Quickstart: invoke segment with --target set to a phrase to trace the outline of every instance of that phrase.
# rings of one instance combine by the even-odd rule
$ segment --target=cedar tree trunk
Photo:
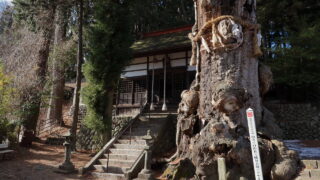
[[[52,85],[51,94],[48,111],[47,114],[47,121],[50,121],[55,123],[61,125],[63,124],[62,111],[63,107],[64,89],[65,82],[64,73],[64,64],[61,59],[62,58],[57,58],[57,48],[65,41],[66,35],[66,30],[67,22],[66,13],[67,7],[60,3],[57,7],[56,11],[55,20],[54,46],[54,53],[52,73],[53,84]]]
[[[73,119],[72,123],[71,132],[72,141],[71,146],[73,150],[76,150],[76,138],[77,128],[79,117],[78,118],[79,113],[80,93],[81,85],[82,73],[83,53],[83,5],[83,0],[79,0],[79,8],[78,27],[78,45],[77,64],[77,68],[76,83],[76,87],[74,93],[74,101],[73,108],[74,106],[73,115]]]
[[[106,130],[103,135],[102,140],[103,144],[106,144],[112,137],[112,117],[113,103],[114,89],[112,88],[107,88],[107,92],[106,107],[105,113],[104,120],[106,123]]]

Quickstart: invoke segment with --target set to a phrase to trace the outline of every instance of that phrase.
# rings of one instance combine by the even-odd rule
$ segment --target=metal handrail
[[[129,141],[130,146],[131,145],[132,131],[132,126],[131,124],[130,128]]]
[[[139,162],[140,164],[143,159],[144,161],[144,157],[146,152],[145,150],[142,150],[138,157],[134,162],[130,168],[125,172],[125,176],[127,180],[130,180],[133,172],[135,171],[138,166]]]
[[[118,133],[103,147],[89,162],[83,167],[83,171],[86,171],[92,168],[92,167],[101,156],[112,146],[125,131],[130,127],[134,120],[138,118],[139,114],[137,115],[133,118],[129,122],[125,128],[123,128],[123,130]]]
[[[140,107],[140,112],[135,116],[123,127],[121,131],[114,136],[97,154],[83,167],[83,173],[91,169],[92,167],[105,152],[110,149],[110,147],[128,130],[129,127],[130,129],[132,125],[135,121],[141,115],[147,104],[147,102],[146,101],[141,109]]]
[[[143,105],[141,100],[140,105],[139,113],[137,114],[141,115],[147,106],[148,102],[146,100],[144,104]],[[132,124],[133,124],[132,122],[130,126],[129,129],[130,127],[129,134],[129,144],[131,144],[132,136]]]
[[[107,163],[106,172],[108,172],[109,164],[109,159],[110,151],[108,151],[107,159]]]
[[[137,170],[139,163],[144,160],[144,158],[146,151],[144,150],[142,150],[138,157],[131,166],[130,169],[129,169],[125,172],[125,176],[127,180],[130,180],[132,175],[132,172],[133,174],[135,170]],[[142,114],[147,106],[148,104],[147,100],[142,107],[141,105],[140,108],[141,106],[140,110],[140,114]],[[131,143],[131,125],[130,127],[130,145]],[[148,108],[149,112],[148,110],[149,117],[150,119],[150,109]],[[138,169],[137,173],[139,171]]]

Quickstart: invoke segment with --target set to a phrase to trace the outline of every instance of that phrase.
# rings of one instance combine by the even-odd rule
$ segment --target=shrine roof
[[[188,26],[184,27],[166,30],[154,32],[144,34],[142,39],[136,41],[131,47],[135,56],[148,55],[150,55],[158,53],[163,53],[172,51],[177,50],[183,50],[190,49],[191,47],[191,43],[188,37],[188,33],[192,32],[191,31],[191,26]]]

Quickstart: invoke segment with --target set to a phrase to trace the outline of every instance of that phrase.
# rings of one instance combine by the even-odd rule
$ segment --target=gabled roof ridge
[[[141,39],[148,37],[160,36],[161,35],[174,33],[186,31],[191,31],[192,27],[192,25],[189,25],[185,26],[173,28],[162,30],[146,33],[143,34],[143,38]]]

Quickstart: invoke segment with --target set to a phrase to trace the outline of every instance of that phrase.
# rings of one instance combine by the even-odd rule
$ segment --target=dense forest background
[[[267,1],[259,0],[257,6],[258,22],[261,24],[263,36],[264,55],[261,60],[270,65],[274,74],[275,85],[273,93],[276,98],[278,99],[296,102],[307,101],[317,102],[320,98],[319,93],[320,74],[318,70],[320,67],[320,53],[318,44],[320,41],[320,37],[317,35],[320,30],[320,20],[319,16],[320,10],[320,2],[316,0],[311,0],[305,1],[301,0]]]
[[[59,93],[52,95],[56,82],[67,82],[74,81],[75,77],[78,31],[77,32],[78,1],[70,0],[63,1],[45,0],[14,0],[11,5],[5,1],[0,1],[0,124],[0,132],[7,137],[10,129],[14,129],[11,123],[21,125],[28,130],[34,129],[39,113],[39,108],[48,106]],[[104,119],[105,111],[101,111],[101,106],[106,107],[106,103],[97,100],[102,97],[108,97],[104,89],[114,90],[117,78],[123,67],[130,61],[131,53],[127,48],[134,40],[142,37],[143,33],[187,25],[192,25],[194,21],[194,9],[192,0],[143,0],[115,1],[117,8],[108,8],[111,1],[101,2],[94,0],[84,0],[84,53],[86,61],[84,68],[84,74],[88,81],[94,84],[91,89],[85,89],[84,91],[91,116],[93,128],[101,127],[97,121],[109,121]],[[272,90],[265,98],[289,102],[320,102],[320,80],[320,35],[320,2],[316,0],[271,0],[267,1],[257,0],[257,7],[258,21],[261,25],[264,55],[260,60],[272,67],[275,82]],[[109,53],[110,47],[124,47],[122,51]],[[118,30],[123,33],[123,37],[115,36]],[[98,66],[100,62],[106,63],[103,69]],[[117,61],[113,56],[118,57],[122,62]],[[113,42],[114,36],[119,41]],[[92,54],[99,58],[93,59]],[[117,69],[112,74],[111,69]],[[58,15],[61,21],[56,20]],[[110,17],[116,18],[113,22]]]

